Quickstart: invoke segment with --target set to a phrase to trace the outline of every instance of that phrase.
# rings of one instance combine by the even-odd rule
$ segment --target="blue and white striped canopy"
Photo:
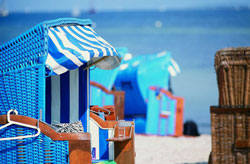
[[[69,70],[75,69],[83,65],[90,66],[94,64],[98,67],[102,69],[112,69],[116,67],[120,64],[120,59],[119,55],[114,48],[96,33],[90,26],[74,25],[70,25],[66,26],[61,26],[53,27],[49,28],[48,33],[49,36],[48,41],[48,55],[46,61],[47,68],[54,72],[52,73],[58,75],[68,71]]]

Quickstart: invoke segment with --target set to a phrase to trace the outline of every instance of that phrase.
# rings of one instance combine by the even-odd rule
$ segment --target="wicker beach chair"
[[[215,59],[215,68],[217,76],[218,89],[219,93],[219,106],[211,106],[210,110],[211,116],[212,149],[210,161],[211,163],[216,164],[232,163],[249,164],[250,162],[250,116],[249,118],[250,110],[249,106],[250,104],[249,98],[250,92],[249,86],[250,74],[250,61],[250,47],[242,47],[240,48],[228,48],[222,49],[216,52]]]
[[[93,31],[90,20],[83,20],[77,19],[66,18],[43,22],[21,35],[0,47],[0,124],[8,124],[7,113],[10,109],[14,109],[18,111],[18,115],[14,115],[9,112],[10,119],[22,124],[5,127],[0,131],[0,138],[4,140],[0,142],[0,163],[91,163],[89,124],[89,67],[93,65],[105,69],[111,69],[119,65],[120,61],[119,55],[114,48]],[[78,133],[57,133],[46,124],[49,123],[67,123],[79,120],[83,123],[84,132]],[[35,126],[42,132],[36,136],[32,136],[37,133],[37,129],[29,127],[25,125]],[[30,135],[33,137],[23,138],[22,136]],[[8,138],[20,136],[18,139]]]

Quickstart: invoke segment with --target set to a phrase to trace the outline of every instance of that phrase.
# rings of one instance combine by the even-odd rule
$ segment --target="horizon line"
[[[150,9],[111,9],[113,10],[105,9],[100,9],[102,10],[94,9],[81,9],[63,10],[35,10],[20,10],[14,11],[8,10],[9,13],[28,13],[26,14],[33,13],[70,13],[74,12],[87,13],[93,10],[93,11],[97,13],[116,12],[147,12],[156,11],[160,12],[175,11],[195,10],[221,10],[225,9],[236,10],[236,11],[241,10],[250,10],[250,6],[245,6],[241,5],[243,6],[220,6],[202,7],[174,7],[168,8]]]

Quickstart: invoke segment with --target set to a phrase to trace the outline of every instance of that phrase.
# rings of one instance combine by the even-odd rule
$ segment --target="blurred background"
[[[81,0],[45,0],[41,1],[27,0],[0,0],[0,43],[1,45],[43,21],[63,17],[74,17],[92,20],[95,31],[115,47],[126,47],[133,56],[157,53],[164,51],[170,52],[172,56],[178,63],[182,72],[171,80],[174,95],[185,97],[184,120],[194,120],[198,125],[200,133],[210,134],[210,119],[209,106],[218,104],[218,93],[214,63],[214,56],[217,50],[227,47],[235,47],[250,46],[250,0],[222,0],[218,1],[214,0],[207,1],[195,0],[178,0],[174,1],[166,0]]]

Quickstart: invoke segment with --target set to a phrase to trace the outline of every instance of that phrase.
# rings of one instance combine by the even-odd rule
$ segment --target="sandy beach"
[[[136,135],[135,138],[136,163],[137,164],[206,164],[208,161],[209,154],[211,150],[211,135],[202,135],[198,137],[180,137],[158,136],[154,136]]]

